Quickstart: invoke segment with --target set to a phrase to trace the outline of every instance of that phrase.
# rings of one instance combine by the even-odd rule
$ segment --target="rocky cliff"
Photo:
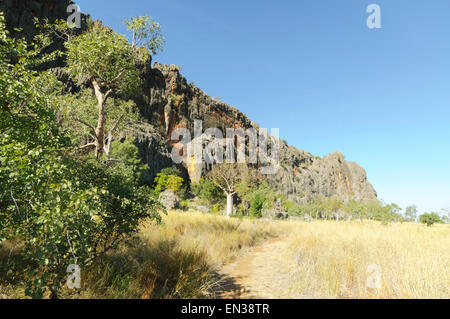
[[[162,168],[172,166],[171,151],[173,144],[170,140],[171,133],[177,128],[187,128],[193,133],[195,120],[202,120],[203,129],[218,128],[225,132],[225,128],[258,128],[257,124],[251,121],[239,110],[207,95],[199,88],[189,83],[180,73],[180,68],[173,65],[163,65],[146,60],[139,68],[144,81],[143,92],[133,97],[141,112],[141,122],[130,130],[136,136],[141,157],[148,163],[151,169],[147,172],[146,179],[150,182]],[[343,154],[337,152],[323,158],[319,158],[281,142],[280,147],[280,156],[281,166],[277,173],[266,177],[270,185],[276,190],[297,202],[307,202],[319,197],[336,197],[342,200],[354,199],[358,201],[376,199],[377,195],[373,187],[368,181],[365,170],[353,162],[346,162]],[[39,0],[0,0],[0,11],[5,12],[8,28],[17,36],[31,37],[34,33],[33,17],[47,18],[51,21],[68,18],[67,7],[73,1],[63,0],[55,1]],[[189,170],[184,168],[185,176],[196,180],[206,168],[202,166],[195,169],[193,165]],[[61,60],[57,66],[59,75],[65,63]],[[18,27],[24,31],[19,34],[12,31]],[[60,78],[65,79],[63,73]]]
[[[218,128],[225,132],[225,128],[258,128],[258,124],[251,121],[239,110],[207,95],[199,88],[192,84],[188,84],[186,79],[180,74],[179,68],[173,65],[162,65],[155,62],[153,66],[147,70],[144,94],[136,99],[143,117],[153,130],[152,134],[142,135],[141,144],[141,154],[155,170],[149,174],[151,178],[161,168],[172,165],[170,154],[172,145],[170,139],[172,131],[177,128],[188,128],[193,136],[194,126],[194,120],[201,120],[203,124],[203,129]],[[358,201],[376,199],[377,193],[367,179],[366,171],[354,162],[346,162],[344,154],[337,152],[323,158],[316,157],[311,154],[280,142],[280,158],[281,166],[276,175],[267,176],[270,185],[275,189],[289,198],[297,202],[308,202],[318,197],[330,197],[334,196],[344,201],[353,199]],[[191,168],[188,171],[191,179],[198,179],[201,173]],[[204,171],[207,166],[200,166],[200,170]]]

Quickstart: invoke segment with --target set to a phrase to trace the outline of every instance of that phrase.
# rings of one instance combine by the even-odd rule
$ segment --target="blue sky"
[[[83,11],[112,27],[120,33],[127,34],[122,22],[127,17],[148,14],[162,24],[167,44],[164,52],[155,57],[157,62],[182,66],[184,75],[210,95],[238,108],[263,127],[280,127],[280,135],[292,145],[320,156],[339,150],[343,152],[348,160],[357,162],[366,169],[370,180],[384,201],[396,203],[403,207],[415,203],[421,212],[450,207],[450,1],[446,0],[348,0],[254,1],[168,0],[160,1],[138,0],[121,1],[117,0],[77,1]],[[382,12],[382,28],[372,30],[366,27],[367,6],[373,3],[380,5]]]

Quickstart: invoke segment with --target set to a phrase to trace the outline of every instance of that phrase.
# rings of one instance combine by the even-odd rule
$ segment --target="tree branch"
[[[79,147],[80,150],[91,147],[95,147],[97,145],[94,143],[89,143],[83,146]]]
[[[91,130],[94,134],[94,136],[96,136],[96,132],[94,126],[93,126],[85,121],[74,116],[73,119],[78,122],[86,126],[91,129]]]
[[[109,130],[109,134],[107,135],[112,136],[113,132],[115,131],[122,120],[125,116],[125,113],[123,113],[116,121],[113,125],[113,127]]]
[[[103,100],[105,103],[108,98],[112,93],[113,92],[112,89],[109,89],[105,94]]]

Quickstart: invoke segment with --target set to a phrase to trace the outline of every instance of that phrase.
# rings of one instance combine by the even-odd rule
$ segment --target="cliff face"
[[[137,101],[143,116],[158,131],[157,135],[161,142],[166,140],[165,153],[170,163],[170,137],[173,130],[177,128],[188,128],[193,135],[194,120],[201,120],[203,124],[203,129],[218,128],[225,132],[225,128],[258,128],[257,124],[249,120],[241,111],[222,102],[214,99],[205,94],[197,87],[187,82],[176,66],[161,65],[156,62],[148,72],[144,94]],[[306,152],[280,142],[280,158],[281,166],[276,175],[267,175],[267,180],[273,188],[296,202],[308,202],[318,197],[330,197],[334,196],[344,201],[353,199],[358,201],[376,199],[377,194],[372,185],[368,182],[366,172],[357,164],[353,162],[346,162],[343,154],[337,152],[323,158],[318,158]],[[188,171],[191,179],[196,180],[207,169],[205,165],[199,167],[188,162]],[[156,154],[152,148],[142,148],[145,157],[145,152]],[[150,166],[152,166],[152,160],[148,157]]]
[[[249,120],[241,111],[207,95],[199,88],[192,84],[188,84],[176,66],[155,63],[151,67],[151,61],[144,61],[139,67],[144,83],[142,92],[133,97],[140,110],[142,121],[130,130],[137,139],[140,155],[149,165],[150,169],[145,177],[149,183],[162,168],[172,166],[171,149],[174,145],[170,141],[171,134],[175,128],[188,128],[193,135],[195,120],[202,120],[203,130],[210,128],[220,128],[224,133],[226,128],[258,128],[257,124]],[[364,169],[352,162],[346,162],[343,155],[338,152],[320,159],[306,152],[280,142],[280,158],[281,166],[277,173],[266,177],[270,185],[277,191],[285,195],[290,199],[300,203],[310,201],[318,197],[329,197],[334,196],[342,200],[354,199],[358,201],[376,199],[377,195],[373,187],[368,181]],[[24,30],[23,35],[29,38],[34,34],[33,17],[43,18],[47,17],[51,21],[68,18],[67,7],[73,1],[63,0],[55,1],[39,0],[0,0],[0,11],[5,12],[8,27],[12,33],[14,28],[20,27]],[[205,171],[206,167],[189,164],[183,169],[185,176],[195,180]],[[64,81],[63,61],[60,61],[54,66]],[[84,22],[87,16],[83,16]]]

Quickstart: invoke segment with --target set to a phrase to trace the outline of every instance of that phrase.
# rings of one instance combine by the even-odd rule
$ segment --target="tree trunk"
[[[108,134],[106,143],[105,148],[105,153],[108,155],[110,155],[111,151],[111,147],[113,139],[113,137],[110,131]]]
[[[101,91],[100,87],[96,81],[97,80],[92,80],[92,82],[98,103],[98,119],[97,126],[95,132],[96,134],[95,139],[96,137],[95,145],[96,143],[95,155],[98,160],[102,157],[104,149],[105,127],[106,118],[105,113],[105,100]]]
[[[233,211],[233,193],[227,193],[227,205],[226,216],[229,217],[232,215]]]

